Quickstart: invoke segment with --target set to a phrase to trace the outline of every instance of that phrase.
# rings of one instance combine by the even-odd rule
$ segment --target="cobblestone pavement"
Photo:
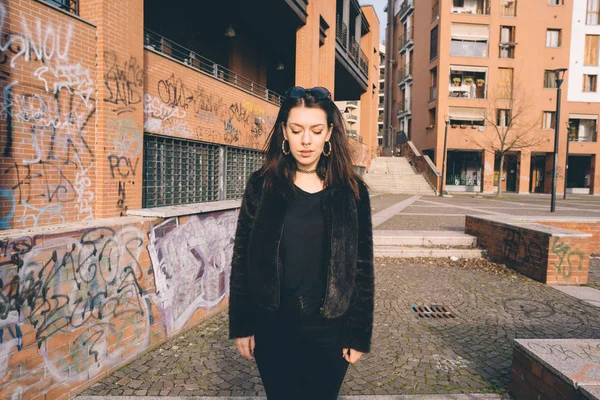
[[[509,388],[513,338],[600,338],[600,309],[576,299],[552,288],[528,279],[502,267],[484,261],[404,260],[376,259],[376,308],[373,351],[350,367],[341,392],[346,395],[421,394],[438,393],[505,393]],[[237,354],[233,342],[227,339],[227,314],[223,312],[211,320],[166,343],[156,350],[140,358],[88,389],[86,395],[251,396],[264,394],[255,363],[243,359]],[[412,304],[446,304],[457,316],[453,319],[419,319],[411,308]]]
[[[445,230],[464,231],[465,215],[513,215],[531,216],[535,215],[544,216],[588,216],[600,217],[600,199],[590,196],[569,196],[567,200],[557,200],[557,208],[555,213],[549,213],[550,197],[546,195],[521,195],[511,194],[499,199],[493,196],[476,196],[457,195],[451,198],[444,198],[429,196],[424,196],[385,222],[377,226],[377,230]]]

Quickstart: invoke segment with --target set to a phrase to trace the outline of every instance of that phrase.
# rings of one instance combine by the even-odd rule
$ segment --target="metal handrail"
[[[199,54],[172,41],[144,27],[144,46],[175,59],[198,71],[211,76],[216,79],[230,84],[276,105],[280,105],[283,99],[283,97],[277,93],[218,64],[204,57]]]

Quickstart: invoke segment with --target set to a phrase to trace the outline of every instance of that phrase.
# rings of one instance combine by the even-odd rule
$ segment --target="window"
[[[512,95],[513,73],[513,68],[498,68],[497,95],[497,99],[511,99]]]
[[[548,29],[546,35],[546,47],[552,48],[556,48],[561,46],[562,38],[562,31],[559,29]]]
[[[224,182],[224,199],[237,199],[241,198],[248,176],[259,167],[265,157],[261,151],[228,147],[169,137],[144,134],[144,155],[142,193],[142,204],[144,208],[207,202],[222,200],[219,182]],[[224,171],[220,166],[225,165]]]
[[[450,52],[451,56],[470,57],[488,57],[489,25],[465,24],[453,23],[451,27],[451,41]]]
[[[556,117],[556,113],[553,111],[544,111],[543,115],[542,128],[545,129],[554,129],[555,127]]]
[[[599,41],[600,35],[586,35],[585,38],[584,63],[584,65],[589,66],[598,66],[598,53]]]
[[[583,76],[583,91],[586,92],[596,92],[597,90],[597,75],[593,75],[585,74]]]
[[[510,126],[511,113],[509,109],[497,109],[497,116],[496,125],[502,127],[506,127]]]
[[[598,117],[597,115],[575,114],[569,114],[568,129],[570,141],[583,142],[597,142],[597,122]]]
[[[517,2],[516,0],[501,0],[500,3],[501,3],[500,8],[500,15],[503,16],[516,16]]]
[[[429,126],[435,126],[436,124],[436,108],[433,108],[428,110],[429,112]]]
[[[600,25],[600,0],[587,0],[587,6],[586,25]]]
[[[484,126],[485,118],[485,109],[476,108],[460,107],[449,107],[449,119],[451,125],[463,125],[480,126]]]
[[[549,5],[560,6],[564,5],[564,0],[548,0],[548,3]]]
[[[462,14],[482,14],[489,15],[489,0],[452,0],[452,12]]]
[[[437,97],[437,67],[436,67],[431,70],[430,71],[430,96],[429,101],[434,101]]]
[[[453,7],[464,7],[464,0],[453,0]]]
[[[515,57],[515,26],[501,26],[500,29],[499,57],[502,58],[511,58],[511,59]]]
[[[430,61],[434,59],[438,56],[438,26],[436,26],[431,30],[430,35]]]
[[[46,2],[59,8],[67,12],[72,14],[79,15],[79,0],[45,0]]]
[[[545,70],[544,75],[544,88],[550,88],[554,89],[557,88],[556,81],[556,72],[553,70]]]
[[[450,65],[449,93],[449,97],[456,97],[472,99],[485,99],[487,94],[487,87],[486,83],[487,79],[487,67],[458,65]]]

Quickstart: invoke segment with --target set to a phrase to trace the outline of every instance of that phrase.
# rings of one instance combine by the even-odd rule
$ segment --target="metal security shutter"
[[[144,208],[207,202],[219,200],[219,178],[220,174],[219,161],[219,146],[211,144],[149,134],[144,134],[144,154],[142,200]]]

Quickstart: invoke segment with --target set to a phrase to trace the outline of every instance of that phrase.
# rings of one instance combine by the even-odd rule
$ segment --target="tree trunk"
[[[505,156],[504,152],[501,152],[500,154],[499,173],[498,186],[497,195],[495,196],[499,197],[501,196],[502,190],[502,182],[503,172],[504,156]]]

